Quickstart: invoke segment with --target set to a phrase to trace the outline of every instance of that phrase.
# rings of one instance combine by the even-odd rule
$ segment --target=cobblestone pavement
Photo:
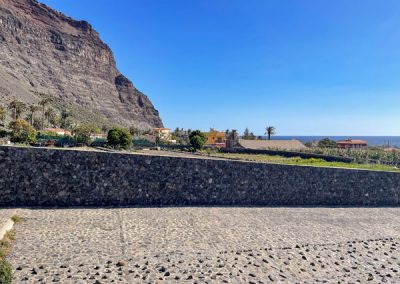
[[[18,210],[12,209],[0,209],[0,227],[10,219],[17,211]]]
[[[19,210],[19,215],[27,219],[16,225],[17,239],[8,258],[15,270],[15,283],[225,283],[315,283],[319,282],[336,283],[400,283],[400,208],[345,209],[337,208],[127,208],[120,209]]]

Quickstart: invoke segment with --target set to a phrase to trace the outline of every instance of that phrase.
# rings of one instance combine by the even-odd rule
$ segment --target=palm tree
[[[13,100],[9,103],[8,107],[12,112],[12,117],[14,121],[16,118],[16,110],[19,103],[19,101],[15,99]]]
[[[71,114],[68,110],[64,109],[62,109],[60,117],[60,127],[64,129],[68,128],[70,127],[69,118],[71,115]]]
[[[58,123],[58,117],[56,111],[52,108],[48,108],[46,112],[46,116],[47,120],[52,126],[56,126]]]
[[[271,136],[275,135],[276,134],[276,130],[275,127],[271,126],[268,126],[266,129],[266,130],[265,134],[268,135],[268,140],[271,140]]]
[[[46,98],[42,99],[39,103],[40,106],[42,106],[42,114],[41,129],[44,129],[44,125],[46,112],[46,106],[49,104],[50,100],[49,98]]]
[[[22,102],[15,99],[9,103],[9,109],[12,110],[13,114],[12,116],[14,120],[18,119],[21,117],[22,113],[26,111],[27,108],[25,103]]]
[[[35,125],[34,124],[35,113],[38,111],[39,111],[39,106],[35,105],[30,105],[29,108],[30,116],[31,126]]]
[[[2,122],[4,124],[7,114],[7,111],[4,107],[0,106],[0,122]]]
[[[20,119],[22,115],[27,109],[27,107],[25,103],[21,102],[19,102],[16,109],[16,119]]]

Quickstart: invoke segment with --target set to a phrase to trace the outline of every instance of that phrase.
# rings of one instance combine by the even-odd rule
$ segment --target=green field
[[[348,163],[340,162],[328,162],[324,160],[311,158],[312,159],[303,159],[299,157],[288,158],[280,156],[275,156],[256,154],[242,154],[230,153],[208,152],[202,152],[205,154],[212,157],[216,157],[239,160],[252,161],[272,163],[292,165],[317,166],[315,167],[329,167],[346,168],[361,169],[379,171],[387,171],[400,172],[400,169],[392,166],[377,164]]]

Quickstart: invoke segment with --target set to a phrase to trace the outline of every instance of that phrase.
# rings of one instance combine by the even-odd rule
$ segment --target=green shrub
[[[321,163],[325,162],[325,160],[321,159],[314,158],[311,158],[304,160],[309,163]]]
[[[58,140],[59,143],[62,144],[71,143],[75,142],[74,138],[70,136],[65,136],[59,139]]]
[[[75,128],[73,132],[76,140],[76,142],[81,143],[88,145],[90,144],[92,134],[100,133],[101,132],[100,128],[96,125],[92,123],[83,123]]]
[[[196,131],[192,131],[189,135],[189,138],[191,146],[196,150],[201,150],[204,146],[207,140],[207,139],[206,135],[199,130],[194,130]]]
[[[39,131],[37,135],[37,138],[40,139],[48,139],[46,140],[52,139],[56,140],[61,138],[65,136],[59,135],[56,133],[49,131]]]
[[[132,143],[132,136],[128,130],[119,128],[115,128],[110,130],[109,131],[107,136],[108,144],[111,146],[116,148],[129,149]]]
[[[20,216],[16,215],[15,215],[11,217],[11,219],[14,223],[18,223],[21,222],[22,218]]]
[[[318,147],[323,148],[336,148],[336,142],[328,138],[325,138],[321,140],[318,143]]]
[[[5,130],[0,130],[0,138],[3,138],[8,136],[10,134]]]
[[[36,132],[34,128],[27,122],[26,121],[21,119],[13,120],[10,124],[11,134],[11,139],[10,137],[11,142],[18,143],[34,143],[36,140]]]
[[[10,241],[8,239],[4,238],[5,239],[0,240],[0,248],[1,250],[5,250],[9,248],[10,246]]]
[[[0,283],[3,284],[11,284],[12,282],[12,268],[10,264],[4,259],[0,258]]]

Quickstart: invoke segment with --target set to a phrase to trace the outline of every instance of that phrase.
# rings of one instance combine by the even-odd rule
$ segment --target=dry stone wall
[[[96,152],[8,147],[0,147],[0,206],[57,206],[61,207],[78,206],[298,206],[400,206],[400,173],[284,165],[220,160],[157,156],[136,155]]]

